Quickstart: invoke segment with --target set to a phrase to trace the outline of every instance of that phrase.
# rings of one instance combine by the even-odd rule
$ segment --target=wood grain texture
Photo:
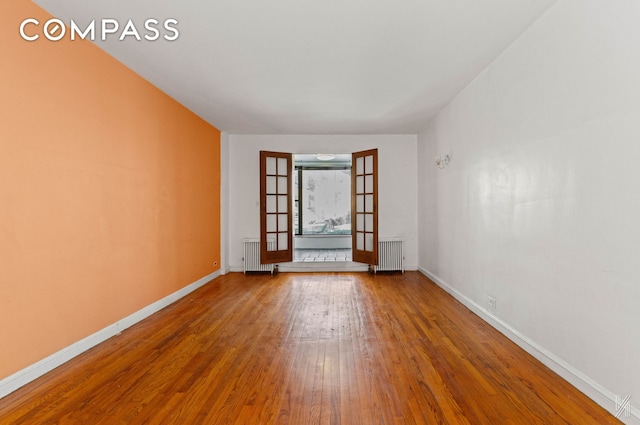
[[[0,417],[1,424],[293,424],[343,424],[347,425],[400,424],[608,424],[621,423],[611,415],[496,331],[418,272],[399,274],[344,273],[253,275],[231,274],[218,278],[174,304],[1,400]]]

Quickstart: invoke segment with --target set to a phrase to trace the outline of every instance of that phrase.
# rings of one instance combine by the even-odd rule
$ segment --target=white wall
[[[352,239],[351,235],[339,236],[341,235],[321,236],[294,236],[295,249],[351,249],[352,243]]]
[[[225,274],[229,272],[229,263],[228,259],[229,247],[229,214],[230,216],[229,204],[229,134],[225,132],[222,132],[220,141],[221,149],[221,192],[221,209],[220,213],[221,227],[221,274]]]
[[[426,168],[421,170],[419,187],[420,267],[475,308],[481,309],[533,345],[556,370],[565,369],[575,383],[611,411],[615,409],[614,395],[630,395],[633,407],[640,406],[640,6],[637,0],[560,0],[433,120],[427,131],[419,136],[419,161]],[[451,163],[443,170],[435,170],[433,155],[451,153]],[[488,307],[489,294],[497,299],[496,309]]]
[[[325,152],[338,153],[347,153],[374,148],[378,148],[379,160],[379,237],[403,237],[406,241],[406,269],[417,269],[418,260],[417,249],[417,161],[417,135],[346,135],[342,136],[249,135],[229,135],[229,165],[228,169],[229,195],[229,250],[227,258],[232,271],[242,271],[242,238],[259,237],[259,150],[286,152],[297,154]]]

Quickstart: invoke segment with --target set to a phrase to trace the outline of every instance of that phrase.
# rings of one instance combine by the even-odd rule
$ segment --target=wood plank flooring
[[[400,274],[345,273],[253,275],[231,274],[222,276],[160,312],[12,394],[0,400],[0,424],[79,424],[102,425],[127,424],[370,424],[613,424],[619,421],[504,337],[418,272]]]

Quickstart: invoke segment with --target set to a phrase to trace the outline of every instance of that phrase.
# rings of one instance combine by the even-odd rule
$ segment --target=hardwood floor
[[[244,275],[235,273],[218,278],[169,307],[12,394],[0,400],[0,424],[81,424],[102,425],[125,424],[455,424],[604,424],[621,422],[505,338],[418,272],[388,275],[363,273]]]

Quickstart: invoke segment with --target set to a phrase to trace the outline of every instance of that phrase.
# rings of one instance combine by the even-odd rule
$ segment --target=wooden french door
[[[260,231],[261,264],[269,264],[279,262],[289,262],[293,260],[292,213],[292,153],[284,153],[260,151]]]
[[[352,245],[353,261],[374,265],[378,265],[378,186],[377,177],[378,155],[377,149],[360,152],[353,152],[352,157],[352,184],[351,197]]]

